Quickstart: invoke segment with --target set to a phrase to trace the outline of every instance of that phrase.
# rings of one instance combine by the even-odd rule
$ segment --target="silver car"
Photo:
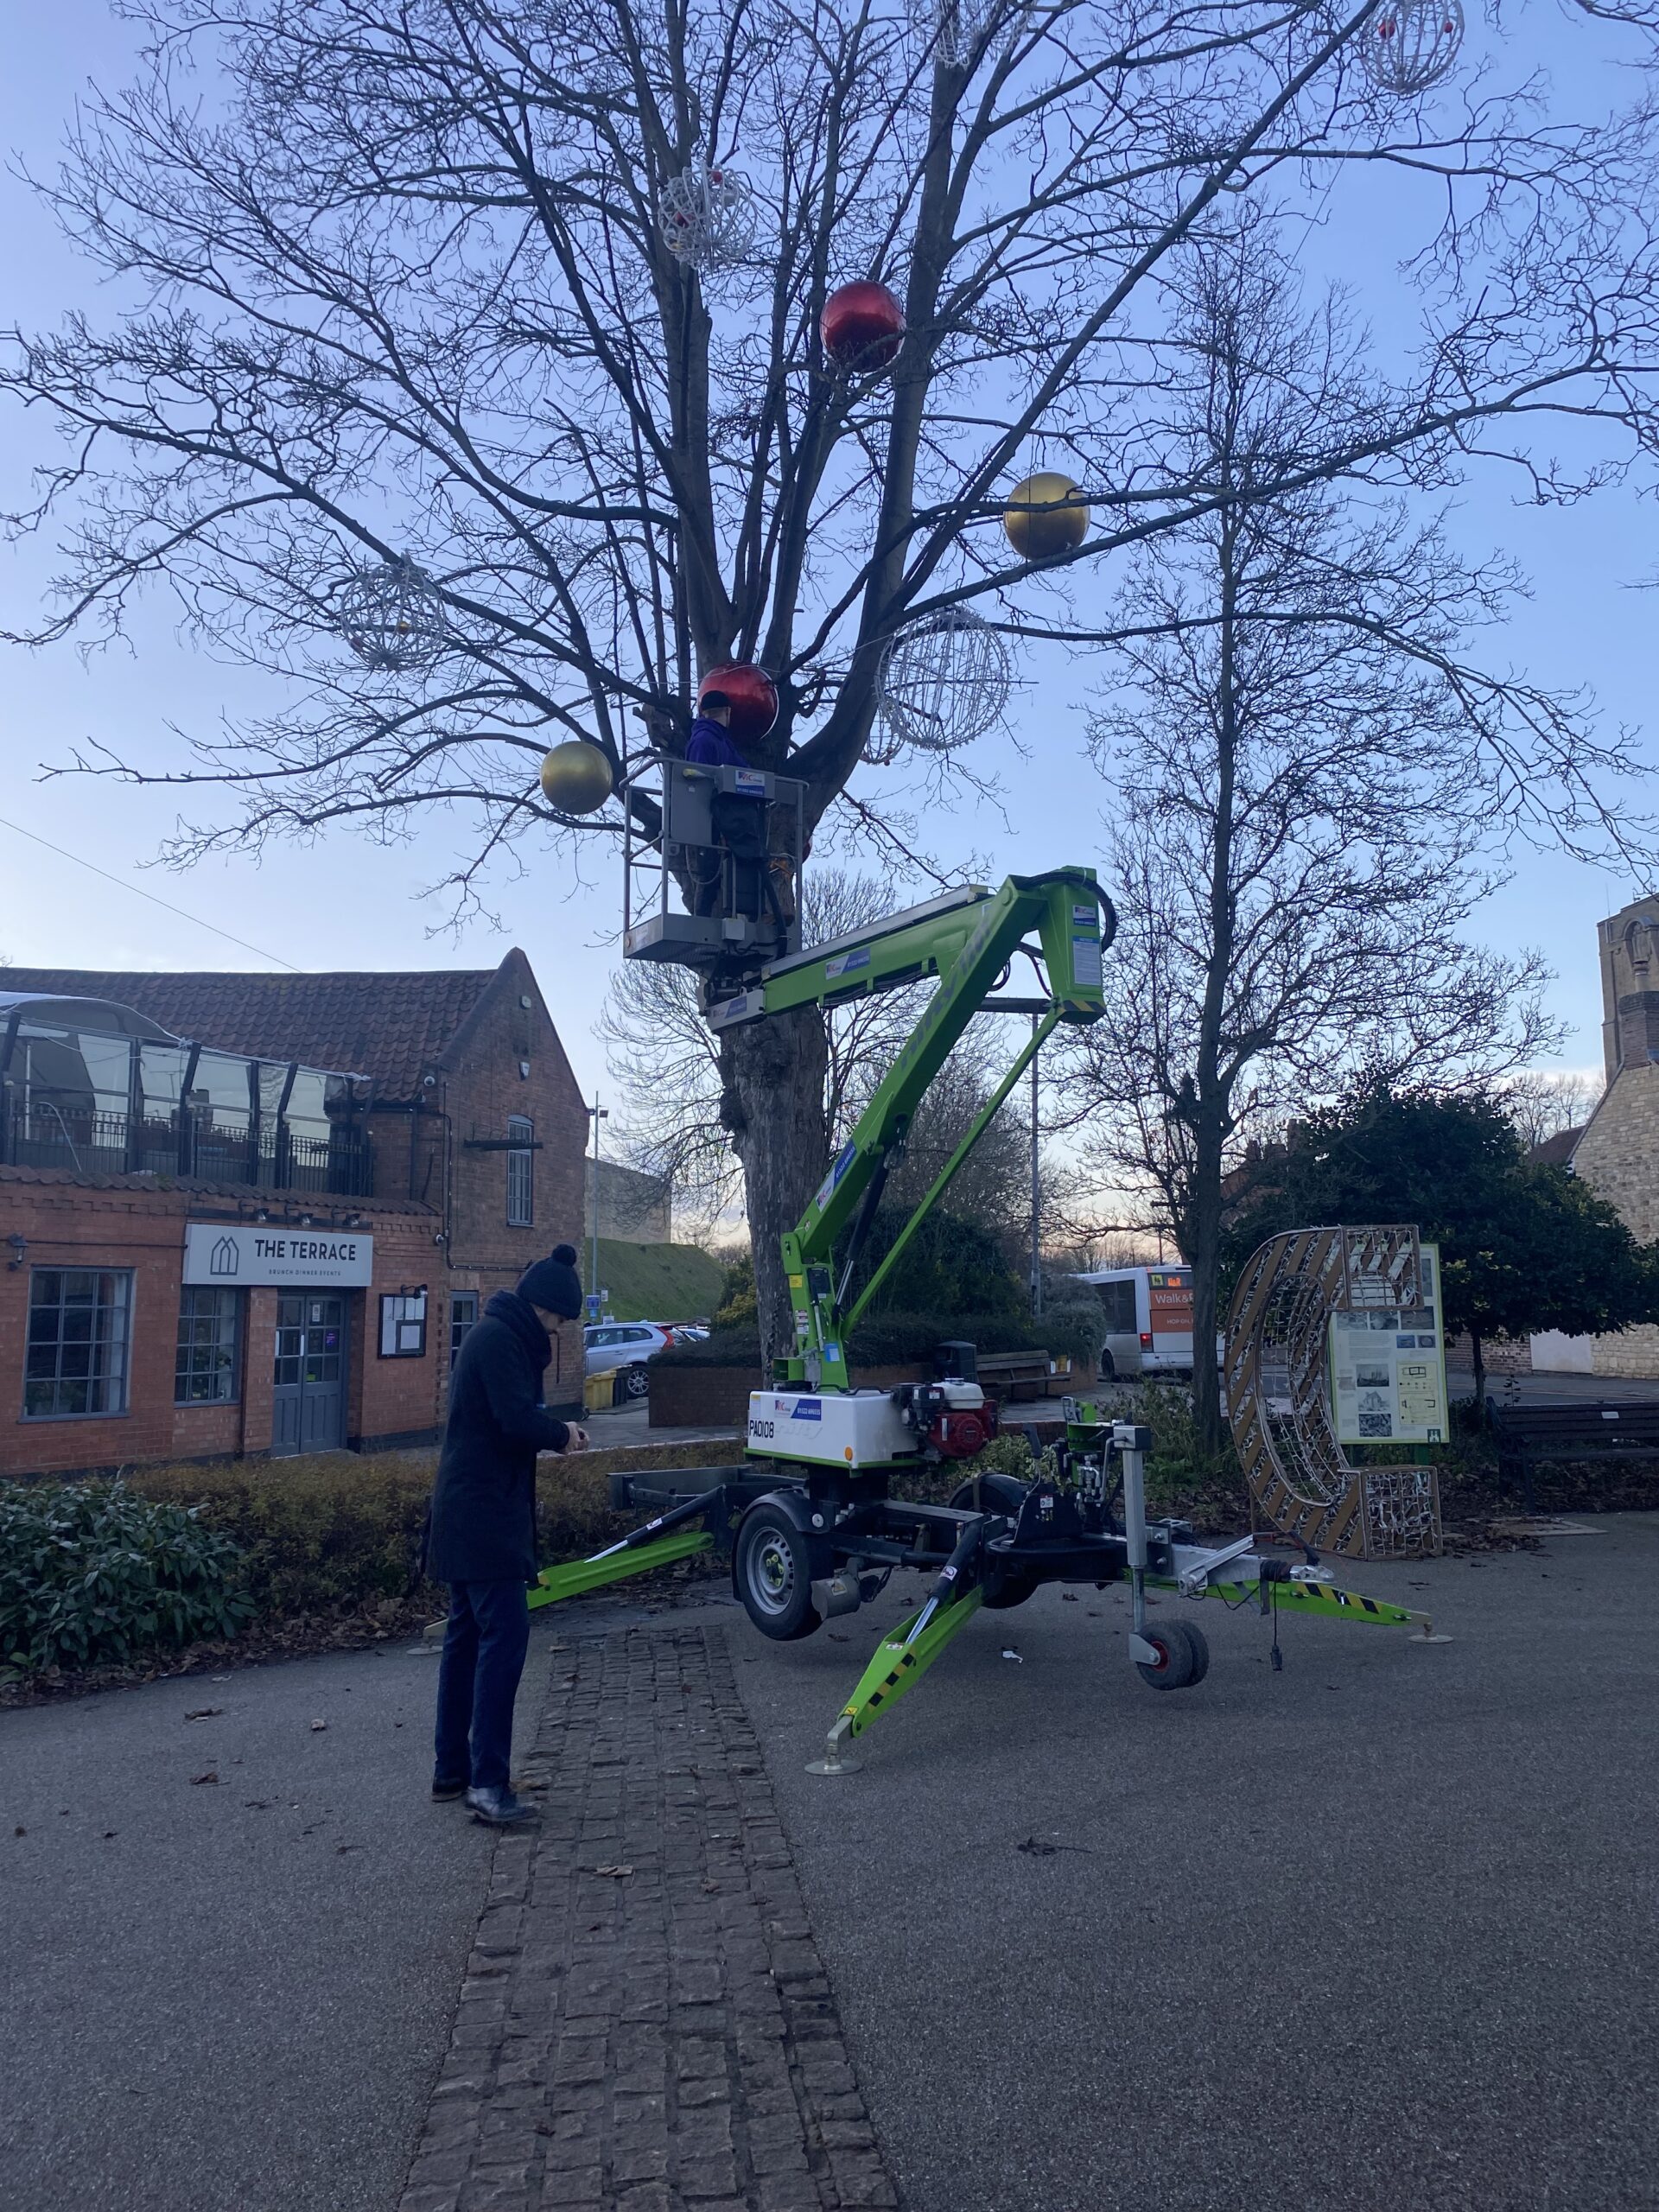
[[[587,1376],[620,1369],[619,1395],[634,1401],[648,1395],[649,1383],[645,1362],[667,1347],[672,1339],[668,1331],[645,1322],[603,1322],[587,1325],[584,1331],[584,1366]]]

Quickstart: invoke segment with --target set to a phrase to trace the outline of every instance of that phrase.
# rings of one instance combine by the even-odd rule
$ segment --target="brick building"
[[[0,980],[0,1473],[64,1471],[166,1459],[383,1446],[425,1440],[437,1433],[454,1351],[487,1297],[557,1243],[582,1239],[586,1109],[527,959],[515,949],[493,970],[374,975],[157,975],[10,968]],[[580,1404],[580,1329],[556,1343],[548,1402]]]

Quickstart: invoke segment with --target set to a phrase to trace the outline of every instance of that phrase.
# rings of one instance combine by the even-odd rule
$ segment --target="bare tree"
[[[731,1117],[738,1109],[728,1036],[718,1039],[702,1016],[695,977],[689,969],[670,964],[625,963],[614,977],[597,1028],[623,1096],[626,1118],[616,1135],[632,1163],[673,1178],[676,1189],[707,1215],[716,1217],[740,1201],[743,1170],[732,1142]],[[824,1082],[822,1104],[825,1151],[839,1146],[916,1019],[920,988],[846,1002],[823,1015]],[[801,921],[804,944],[823,944],[876,921],[893,905],[892,881],[832,865],[814,868],[804,879]]]
[[[1470,950],[1460,931],[1496,879],[1505,833],[1529,817],[1538,793],[1513,781],[1516,753],[1538,728],[1570,753],[1579,741],[1571,707],[1466,659],[1464,634],[1499,613],[1516,579],[1459,560],[1436,519],[1413,519],[1397,500],[1323,482],[1255,497],[1370,410],[1373,395],[1363,354],[1333,303],[1308,316],[1274,249],[1260,236],[1202,257],[1172,321],[1172,417],[1219,496],[1209,516],[1145,549],[1121,606],[1120,686],[1093,726],[1095,755],[1111,787],[1111,869],[1124,906],[1109,981],[1114,1014],[1080,1040],[1074,1096],[1096,1166],[1143,1193],[1193,1269],[1196,1416],[1211,1449],[1221,1436],[1214,1341],[1225,1180],[1249,1138],[1364,1075],[1394,1084],[1488,1081],[1524,1064],[1553,1038],[1538,1003],[1541,962]]]
[[[1583,1127],[1602,1097],[1605,1086],[1599,1078],[1584,1071],[1521,1068],[1508,1077],[1497,1094],[1525,1144],[1534,1148],[1554,1136]]]
[[[1379,468],[1384,456],[1426,483],[1481,453],[1511,463],[1538,497],[1562,498],[1596,482],[1533,456],[1551,420],[1599,418],[1638,456],[1652,446],[1654,118],[1547,116],[1541,85],[1469,82],[1429,107],[1376,94],[1351,50],[1375,0],[983,0],[912,22],[829,0],[137,0],[154,33],[145,75],[85,109],[51,196],[73,239],[139,299],[130,312],[15,340],[6,383],[61,427],[67,450],[25,524],[61,518],[61,605],[40,637],[118,633],[136,593],[161,578],[207,639],[289,680],[271,717],[203,742],[194,778],[244,802],[184,836],[179,855],[348,824],[388,837],[433,807],[475,818],[479,836],[454,887],[474,897],[492,861],[579,851],[582,827],[550,813],[534,773],[549,739],[576,734],[622,768],[640,741],[679,747],[695,671],[734,657],[762,660],[784,701],[763,764],[802,778],[814,823],[841,804],[874,728],[883,652],[905,625],[975,601],[1012,632],[1088,639],[1067,577],[1242,502]],[[1359,418],[1223,494],[1179,424],[1162,419],[1166,280],[1256,203],[1284,207],[1390,166],[1443,188],[1420,245],[1414,356]],[[743,1029],[731,1044],[732,1136],[744,1164],[768,1346],[790,1334],[776,1245],[823,1166],[823,1027],[805,1016]],[[761,219],[752,251],[709,284],[673,247],[664,196],[681,173],[712,162],[747,171]],[[353,569],[391,563],[438,619],[422,667],[368,672],[341,639]],[[1072,473],[1095,518],[1082,544],[1021,559],[997,527],[1009,482],[1045,461]],[[880,278],[902,296],[908,336],[891,371],[825,359],[819,316],[834,286]],[[1578,734],[1539,728],[1518,766],[1572,835],[1598,822],[1592,779],[1609,760]],[[1659,0],[1583,8],[1583,36],[1605,16],[1651,37]],[[879,838],[885,809],[861,786],[859,819]]]

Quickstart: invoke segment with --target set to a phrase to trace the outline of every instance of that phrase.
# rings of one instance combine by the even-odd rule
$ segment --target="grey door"
[[[346,1441],[346,1300],[339,1294],[302,1292],[280,1294],[278,1300],[273,1398],[272,1456],[287,1456],[340,1449]]]

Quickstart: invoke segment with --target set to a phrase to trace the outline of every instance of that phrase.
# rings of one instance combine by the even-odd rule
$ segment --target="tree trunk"
[[[734,1029],[722,1042],[722,1062],[727,1083],[721,1112],[744,1168],[747,1206],[755,1275],[762,1356],[769,1374],[771,1360],[793,1351],[792,1309],[781,1264],[780,1238],[796,1225],[827,1169],[828,1154],[823,1105],[828,1054],[824,1022],[817,1009],[810,1007]]]
[[[1201,1450],[1211,1457],[1218,1456],[1223,1447],[1224,1427],[1215,1343],[1218,1322],[1218,1276],[1222,1201],[1222,1134],[1212,1110],[1203,1114],[1198,1131],[1189,1206],[1185,1256],[1192,1268],[1193,1366],[1192,1402],[1195,1433]]]

